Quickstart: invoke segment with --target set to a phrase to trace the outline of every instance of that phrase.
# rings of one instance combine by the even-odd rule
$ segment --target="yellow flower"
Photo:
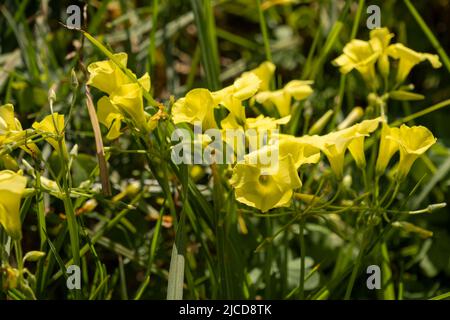
[[[14,112],[14,108],[12,104],[7,104],[0,107],[0,145],[15,142],[24,142],[20,145],[20,149],[21,148],[32,156],[40,152],[34,143],[29,143],[26,140],[27,132],[23,130],[19,120],[15,117]]]
[[[104,60],[102,61],[98,61],[90,64],[87,69],[90,74],[87,84],[92,86],[108,94],[110,94],[122,85],[127,83],[131,83],[131,80],[127,76],[120,68],[116,63],[110,60]],[[126,67],[128,58],[126,53],[118,53],[113,55],[125,69]]]
[[[383,76],[387,77],[389,73],[389,65],[390,67],[387,51],[390,42],[394,35],[393,33],[390,33],[388,28],[378,28],[370,31],[370,38],[369,42],[373,50],[380,53],[378,60],[378,68]]]
[[[64,122],[64,116],[57,113],[52,114],[47,116],[40,122],[34,122],[32,126],[38,132],[52,135],[44,139],[58,152],[63,152],[63,154],[66,154],[66,146],[63,136],[62,141],[63,150],[60,150],[58,141],[55,136],[61,135],[65,134],[63,132],[65,123]]]
[[[279,148],[279,155],[291,155],[296,169],[297,169],[304,164],[312,164],[317,163],[320,159],[320,149],[316,147],[306,143],[304,143],[302,139],[291,135],[284,134],[280,134],[275,137],[279,140],[271,141],[275,146]]]
[[[343,54],[331,62],[336,66],[340,67],[340,73],[346,74],[355,69],[361,74],[368,86],[377,87],[375,71],[374,66],[380,54],[380,53],[373,50],[369,42],[356,39],[352,39],[343,49]]]
[[[420,53],[413,50],[407,47],[400,43],[395,43],[397,44],[390,45],[387,51],[390,56],[395,59],[399,59],[399,64],[396,79],[398,83],[402,83],[406,78],[410,72],[413,67],[417,64],[423,61],[428,60],[432,64],[433,68],[438,68],[442,66],[440,61],[438,55],[435,55],[427,53]]]
[[[343,178],[343,174],[345,153],[347,149],[351,142],[360,137],[365,136],[354,130],[349,130],[350,128],[339,131],[333,132],[326,135],[320,136],[315,135],[313,136],[304,136],[298,139],[304,143],[320,149],[326,156],[334,173],[339,180]]]
[[[143,101],[143,95],[142,88],[136,83],[131,83],[122,85],[113,92],[110,96],[110,101],[124,117],[131,119],[135,123],[136,127],[145,132],[147,131],[147,116],[144,110]]]
[[[305,99],[314,92],[311,87],[312,81],[307,81],[293,80],[288,83],[281,89],[274,91],[263,91],[258,93],[255,97],[257,102],[262,104],[267,107],[274,105],[278,112],[281,117],[284,117],[290,114],[291,110],[291,99],[293,98],[300,101]]]
[[[16,240],[20,239],[22,235],[21,231],[20,208],[20,202],[25,190],[27,182],[27,179],[21,175],[9,170],[0,171],[0,222],[10,237]]]
[[[204,130],[217,127],[214,116],[214,111],[215,105],[213,97],[210,91],[202,88],[194,89],[188,92],[184,98],[181,98],[174,103],[172,110],[173,121],[176,124],[185,122],[193,124],[196,122],[201,122]]]
[[[383,122],[381,132],[380,143],[376,165],[376,172],[378,176],[384,173],[388,165],[390,160],[394,154],[398,151],[398,143],[394,139],[398,138],[399,132],[399,128],[392,127],[392,128],[388,126],[385,122]]]
[[[353,140],[349,144],[348,148],[358,167],[362,169],[366,167],[366,162],[364,150],[364,141],[366,136],[371,133],[377,129],[379,124],[383,119],[380,117],[375,119],[367,120],[363,121],[351,127],[343,130],[349,130],[350,132],[354,132],[359,135]]]
[[[249,71],[248,72],[248,73],[252,73],[257,76],[260,80],[260,84],[259,89],[261,91],[268,91],[270,87],[270,82],[274,74],[276,68],[274,64],[273,63],[269,61],[264,61],[266,62],[261,63],[258,67]],[[244,76],[247,73],[243,73]]]
[[[293,190],[301,187],[301,182],[299,178],[291,155],[287,155],[279,158],[278,168],[269,172],[261,165],[250,160],[252,158],[257,156],[260,150],[246,156],[245,160],[235,165],[233,171],[233,175],[230,181],[231,185],[234,187],[236,200],[249,206],[260,209],[263,213],[273,208],[285,206],[289,205],[293,194]]]
[[[107,139],[112,140],[117,139],[121,134],[121,122],[124,117],[112,103],[108,97],[104,96],[98,101],[97,106],[98,116],[99,122],[106,126],[108,130],[106,137]]]
[[[436,139],[430,131],[426,127],[418,126],[409,127],[403,124],[399,129],[399,133],[397,137],[387,137],[399,143],[400,157],[397,174],[397,179],[402,180],[407,176],[413,164],[417,158],[428,150],[436,141]]]
[[[110,60],[104,60],[102,61],[98,61],[90,64],[87,69],[90,74],[87,84],[92,86],[110,95],[120,87],[125,84],[135,83],[134,81],[128,77],[114,61]],[[126,53],[118,53],[113,55],[124,69],[127,65],[127,59],[128,57]],[[150,79],[147,73],[138,80],[147,92],[150,88]],[[133,74],[135,78],[137,77]]]
[[[304,143],[296,137],[288,135],[280,135],[277,140],[272,140],[270,145],[266,145],[260,149],[245,156],[243,161],[239,162],[234,168],[232,178],[230,182],[235,189],[236,199],[240,202],[259,209],[265,212],[272,208],[285,206],[289,205],[293,194],[293,190],[301,187],[301,182],[298,176],[297,170],[301,165],[309,163],[317,163],[320,158],[320,152],[318,148]]]

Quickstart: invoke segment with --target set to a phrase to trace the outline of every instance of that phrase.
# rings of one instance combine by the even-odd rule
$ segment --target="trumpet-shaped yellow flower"
[[[90,74],[87,84],[92,86],[108,94],[110,94],[122,85],[132,81],[127,76],[120,68],[116,63],[111,60],[104,60],[102,61],[98,61],[90,64],[87,69]],[[126,68],[127,62],[128,57],[126,53],[118,53],[113,55],[122,66],[122,67]]]
[[[63,150],[60,150],[58,141],[56,136],[64,134],[63,129],[64,131],[64,116],[57,113],[52,114],[47,116],[40,122],[34,122],[32,126],[35,130],[44,134],[48,134],[52,135],[44,139],[58,152],[63,152],[63,154],[66,154],[66,147],[65,142],[63,137],[62,140],[62,144]]]
[[[301,187],[301,183],[291,155],[287,155],[279,158],[279,164],[277,169],[273,170],[269,173],[262,166],[249,160],[253,157],[257,157],[260,151],[256,151],[246,156],[244,161],[237,163],[233,170],[233,175],[230,181],[235,190],[236,200],[249,206],[260,209],[263,213],[273,208],[287,206],[289,205],[293,194],[293,190]]]
[[[399,128],[389,127],[387,123],[383,122],[381,132],[380,143],[376,165],[376,173],[378,176],[384,173],[388,165],[390,160],[399,148],[396,139],[398,139],[399,132]]]
[[[364,136],[365,135],[358,132],[359,131],[348,128],[343,130],[332,132],[326,135],[320,136],[315,135],[313,136],[305,136],[298,138],[301,142],[320,149],[326,156],[334,173],[339,180],[343,178],[343,174],[345,153],[349,145],[356,139]]]
[[[124,84],[134,83],[133,79],[129,78],[113,60],[104,60],[102,61],[98,61],[90,64],[87,69],[90,74],[87,84],[92,86],[110,95]],[[118,53],[113,55],[123,68],[126,68],[128,57],[126,53]],[[150,88],[150,78],[147,73],[138,80],[147,92]],[[135,78],[137,77],[133,74]]]
[[[0,171],[0,222],[10,237],[16,240],[20,239],[22,235],[21,231],[20,208],[20,202],[25,190],[27,182],[26,178],[19,174],[9,170]]]
[[[359,136],[351,141],[348,148],[358,167],[362,169],[366,167],[366,162],[364,150],[364,141],[366,136],[373,132],[377,129],[379,124],[383,119],[380,117],[375,119],[367,120],[363,121],[351,127],[343,130],[349,130],[350,132],[354,132]]]
[[[370,38],[369,42],[371,46],[374,51],[379,53],[378,64],[378,68],[383,76],[387,77],[389,73],[389,69],[390,65],[387,50],[389,46],[391,40],[394,36],[394,34],[389,32],[389,28],[379,28],[373,29],[370,33]]]
[[[98,118],[99,122],[106,126],[108,130],[106,137],[107,139],[112,140],[117,139],[121,134],[121,123],[124,117],[114,105],[113,105],[108,97],[104,96],[99,100],[97,104],[97,108]]]
[[[340,67],[340,73],[346,74],[355,69],[360,73],[367,84],[372,87],[377,86],[376,81],[375,69],[374,66],[381,52],[375,52],[369,42],[356,39],[352,39],[343,49],[343,54],[331,62],[336,66]]]
[[[185,122],[193,124],[196,122],[201,122],[204,130],[211,128],[216,128],[217,126],[214,116],[214,109],[216,105],[210,91],[202,88],[194,89],[188,92],[184,98],[181,98],[174,103],[172,110],[172,115],[174,123],[176,124]]]
[[[259,89],[261,91],[268,91],[270,87],[270,82],[273,77],[276,67],[273,63],[269,61],[264,61],[266,62],[261,63],[258,67],[242,74],[245,75],[248,73],[252,73],[257,76],[260,80],[260,84]]]
[[[397,174],[397,179],[402,180],[407,176],[413,164],[417,158],[428,150],[436,141],[436,139],[430,131],[426,127],[418,126],[409,127],[405,125],[402,125],[399,130],[397,137],[387,137],[399,143],[400,157]]]
[[[289,116],[291,109],[291,101],[293,97],[296,100],[303,100],[312,94],[313,91],[311,87],[312,81],[307,81],[293,80],[288,83],[281,89],[274,91],[263,91],[258,93],[255,97],[257,102],[262,104],[267,107],[274,105],[278,112],[281,117]]]
[[[23,150],[33,156],[33,154],[37,154],[39,151],[34,143],[28,143],[26,140],[27,132],[23,130],[19,120],[15,117],[14,112],[14,108],[12,104],[7,104],[0,107],[0,145],[15,142],[22,142],[20,146]]]
[[[406,78],[410,72],[413,67],[417,64],[423,61],[428,60],[434,68],[438,68],[442,66],[441,62],[439,60],[439,56],[427,53],[420,53],[413,50],[407,47],[400,43],[395,43],[397,44],[390,45],[387,51],[390,56],[395,59],[399,59],[399,63],[398,68],[396,79],[398,83],[402,83]]]

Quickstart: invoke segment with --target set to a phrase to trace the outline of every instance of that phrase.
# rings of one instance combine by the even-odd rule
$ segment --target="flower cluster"
[[[396,151],[400,152],[400,159],[395,170],[395,177],[399,182],[405,178],[415,160],[437,141],[426,127],[419,126],[409,127],[403,124],[400,128],[390,127],[384,114],[376,118],[367,119],[349,126],[354,116],[352,112],[336,130],[323,135],[307,135],[299,137],[287,134],[280,134],[266,137],[255,149],[250,138],[246,142],[248,153],[232,165],[232,177],[229,184],[234,188],[236,200],[265,212],[273,208],[289,206],[294,194],[302,185],[298,171],[303,164],[318,164],[322,153],[326,157],[333,173],[339,182],[344,176],[345,159],[347,150],[360,170],[366,170],[365,139],[382,127],[375,172],[379,176],[383,174]],[[219,130],[232,129],[243,131],[250,128],[257,128],[263,135],[263,130],[283,129],[290,122],[293,102],[306,99],[313,93],[311,81],[292,80],[277,90],[270,90],[275,67],[271,62],[264,62],[257,68],[244,73],[235,80],[233,84],[219,91],[211,92],[206,89],[193,89],[174,103],[172,110],[172,118],[175,124],[184,123],[201,123],[204,129],[215,128]],[[386,78],[390,71],[389,57],[398,60],[396,80],[397,84],[402,83],[414,65],[424,60],[429,60],[435,68],[440,66],[439,59],[434,55],[416,52],[399,43],[389,44],[393,36],[386,28],[373,30],[369,41],[353,40],[345,46],[344,53],[332,62],[345,74],[356,68],[372,90],[378,88],[379,81],[375,67],[376,63],[381,75]],[[262,160],[266,154],[277,153],[276,163],[268,163]],[[226,110],[227,114],[218,120],[217,110]],[[359,118],[365,112],[360,108],[356,108]],[[247,115],[256,111],[257,115],[252,118]],[[222,141],[226,144],[232,143],[224,137]]]

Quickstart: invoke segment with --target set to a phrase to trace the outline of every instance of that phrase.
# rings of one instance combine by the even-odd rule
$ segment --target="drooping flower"
[[[256,101],[260,103],[269,108],[273,105],[276,109],[281,117],[284,117],[289,115],[291,111],[291,104],[292,98],[299,101],[305,99],[312,94],[313,91],[311,87],[312,81],[307,81],[293,80],[288,83],[281,89],[273,91],[263,91],[258,93],[255,97]]]
[[[130,72],[136,79],[130,79],[113,60],[104,60],[92,63],[86,68],[90,74],[87,84],[96,88],[110,95],[120,87],[125,84],[134,83],[137,78],[134,73]],[[115,59],[123,68],[127,68],[127,61],[128,57],[126,53],[118,53],[113,55]],[[150,79],[147,73],[138,80],[145,89],[145,90],[149,91],[150,85]]]
[[[174,104],[172,110],[172,116],[175,124],[182,123],[184,122],[194,124],[197,122],[201,122],[204,130],[211,128],[216,128],[217,126],[214,116],[214,109],[216,106],[212,94],[208,89],[198,88],[188,92],[185,97],[177,100]]]
[[[402,125],[399,130],[397,137],[386,137],[397,142],[400,150],[400,157],[397,174],[397,179],[402,180],[407,176],[413,164],[418,157],[426,152],[436,141],[436,139],[430,131],[426,127],[418,126],[409,127],[406,125]]]
[[[442,66],[441,62],[439,60],[439,56],[437,55],[426,53],[420,53],[413,50],[407,47],[400,43],[396,43],[389,46],[387,50],[388,55],[395,59],[399,59],[399,64],[396,79],[398,83],[402,83],[406,78],[410,72],[413,67],[417,64],[423,61],[428,60],[434,68],[438,68]]]
[[[115,123],[115,132],[109,134],[108,139],[117,138],[118,134],[117,128],[121,126],[116,122],[119,118],[129,118],[135,125],[140,130],[144,132],[151,130],[148,124],[149,115],[144,110],[143,99],[144,89],[147,93],[150,89],[150,78],[147,72],[141,78],[137,79],[136,75],[129,70],[130,78],[121,68],[126,68],[127,62],[127,53],[119,53],[114,55],[115,59],[119,64],[111,60],[107,60],[95,62],[89,65],[88,69],[90,76],[87,84],[97,88],[109,95],[109,102],[116,108],[111,108],[104,99],[102,102],[102,122],[108,126]],[[103,113],[109,109],[113,114],[111,115]],[[120,113],[123,117],[119,117],[116,113]]]
[[[22,175],[9,170],[0,171],[0,222],[10,237],[16,240],[20,239],[22,235],[21,229],[20,208],[20,202],[25,190],[27,182],[27,178]]]
[[[388,165],[390,160],[399,148],[396,140],[399,134],[399,128],[389,127],[387,123],[383,122],[381,132],[380,143],[376,165],[376,173],[378,176],[384,173]]]
[[[346,44],[343,50],[343,54],[336,58],[332,63],[336,66],[340,67],[340,73],[346,74],[355,69],[361,74],[368,86],[373,87],[377,87],[377,80],[374,66],[381,52],[374,51],[369,42],[356,39],[354,39]]]

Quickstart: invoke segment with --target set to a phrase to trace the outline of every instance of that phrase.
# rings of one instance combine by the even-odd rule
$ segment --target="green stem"
[[[412,3],[408,0],[404,0],[405,4],[412,15],[424,33],[441,58],[446,68],[450,73],[450,60],[444,49],[442,47],[438,40],[434,35]]]
[[[272,57],[271,52],[270,45],[267,28],[265,17],[261,5],[261,0],[256,0],[256,2],[258,9],[259,18],[260,26],[263,38],[265,52],[266,58],[268,61],[272,61]]]
[[[304,292],[305,272],[305,257],[306,259],[305,251],[305,247],[304,232],[305,222],[303,218],[301,218],[299,222],[299,235],[300,247],[301,255],[300,274],[299,293],[299,297],[302,301],[304,298]]]
[[[365,239],[364,238],[364,233],[363,236],[363,244],[361,247],[355,264],[347,287],[344,299],[349,300],[350,299],[354,284],[360,268],[364,254],[365,246],[364,248],[364,243]]]
[[[152,27],[150,35],[150,42],[148,54],[147,68],[146,68],[148,73],[151,74],[152,80],[154,75],[154,70],[153,70],[155,62],[156,43],[155,38],[157,26],[158,12],[158,1],[160,0],[153,0],[152,13]]]

